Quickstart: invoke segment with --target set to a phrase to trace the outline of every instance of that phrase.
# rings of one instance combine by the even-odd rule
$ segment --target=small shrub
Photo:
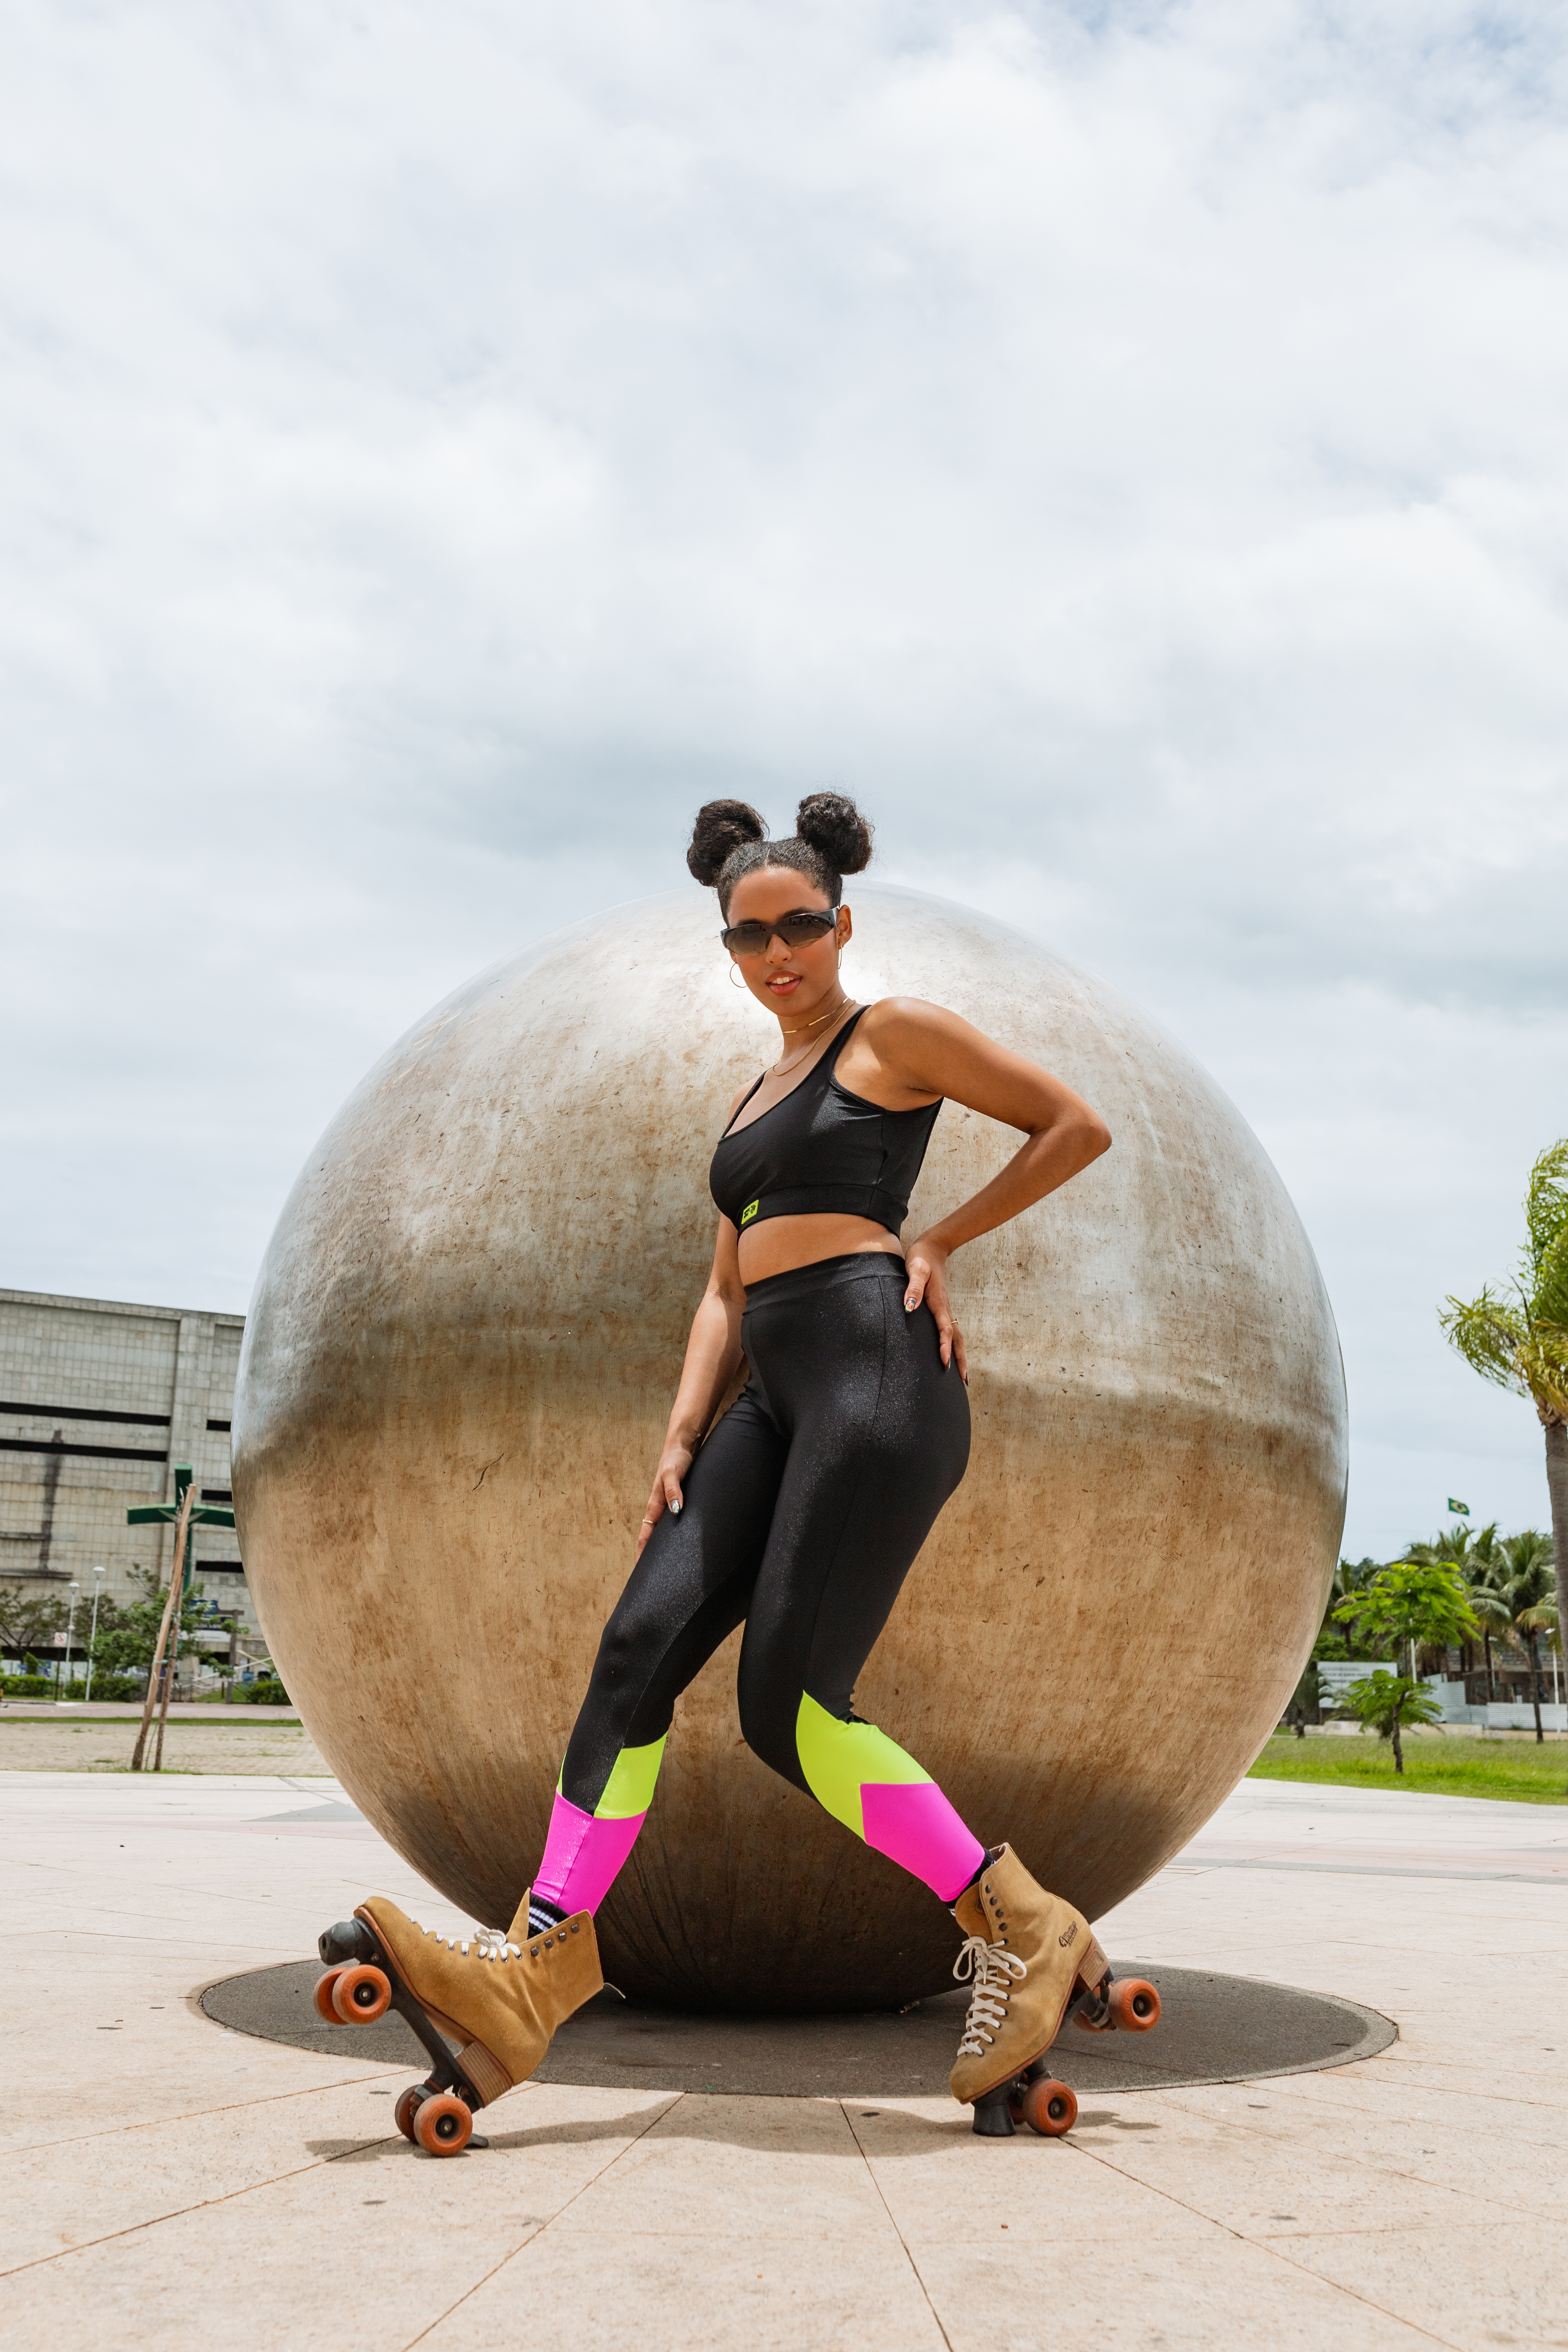
[[[289,1705],[292,1704],[280,1678],[273,1675],[260,1677],[247,1688],[237,1683],[232,1689],[232,1703],[254,1706],[264,1705]]]
[[[58,1684],[51,1677],[25,1674],[0,1675],[0,1696],[17,1698],[60,1698],[80,1702],[87,1696],[85,1678],[75,1678],[68,1684]],[[91,1695],[93,1703],[139,1701],[144,1696],[145,1678],[124,1675],[98,1674],[94,1677]]]

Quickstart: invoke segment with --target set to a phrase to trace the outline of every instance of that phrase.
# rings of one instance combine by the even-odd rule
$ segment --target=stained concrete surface
[[[629,2003],[608,1987],[557,2032],[537,2079],[563,2084],[712,2092],[755,2096],[941,2095],[945,2090],[968,2003],[962,1989],[900,2013],[773,2018],[672,2013]],[[1394,2039],[1395,2028],[1374,2011],[1330,1997],[1214,1972],[1129,1960],[1113,1962],[1118,1975],[1152,1981],[1163,2004],[1158,2028],[1147,2033],[1064,2032],[1052,2054],[1050,2070],[1080,2095],[1247,2079],[1352,2063],[1377,2053]],[[311,2000],[321,1965],[308,1959],[226,1979],[203,1994],[203,2009],[216,2022],[300,2047],[427,2069],[418,2042],[395,2011],[368,2027],[323,2024]]]
[[[1400,2039],[1353,2065],[1225,2085],[1093,2093],[1067,2140],[978,2141],[945,2096],[765,2097],[535,2083],[496,2106],[489,2153],[434,2162],[393,2133],[388,2106],[406,2068],[226,2032],[202,2011],[201,1993],[222,1979],[300,1958],[320,1928],[374,1886],[448,1931],[458,1920],[342,1803],[331,1781],[0,1774],[0,1916],[19,2047],[0,2122],[0,2313],[16,2352],[84,2335],[111,2347],[445,2347],[568,2332],[576,2347],[942,2347],[956,2352],[1037,2352],[1081,2340],[1132,2347],[1568,2346],[1568,2031],[1561,2017],[1568,1810],[1247,1782],[1175,1864],[1100,1923],[1109,1948],[1169,1967],[1296,1985],[1387,2013]]]

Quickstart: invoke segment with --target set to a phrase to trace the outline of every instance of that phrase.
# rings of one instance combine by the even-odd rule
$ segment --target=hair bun
[[[872,853],[873,829],[848,797],[831,793],[819,793],[805,797],[799,804],[796,819],[797,836],[819,854],[838,875],[855,874],[867,866]]]
[[[758,812],[749,804],[731,799],[719,799],[704,804],[698,813],[686,861],[692,877],[704,887],[713,887],[730,856],[741,846],[766,839],[769,828]]]

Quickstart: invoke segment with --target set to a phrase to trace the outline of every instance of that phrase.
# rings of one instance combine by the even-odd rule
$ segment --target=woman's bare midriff
[[[739,1238],[739,1268],[742,1283],[748,1286],[770,1277],[839,1255],[872,1252],[901,1255],[900,1239],[876,1222],[850,1214],[834,1213],[779,1216],[752,1226]]]

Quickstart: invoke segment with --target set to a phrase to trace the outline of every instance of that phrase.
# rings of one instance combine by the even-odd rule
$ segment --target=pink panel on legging
[[[647,1815],[599,1820],[555,1794],[545,1849],[534,1882],[534,1891],[572,1913],[596,1910],[629,1853]]]
[[[938,1786],[929,1782],[862,1785],[861,1794],[865,1842],[923,1880],[943,1902],[952,1903],[984,1864],[985,1853]]]

